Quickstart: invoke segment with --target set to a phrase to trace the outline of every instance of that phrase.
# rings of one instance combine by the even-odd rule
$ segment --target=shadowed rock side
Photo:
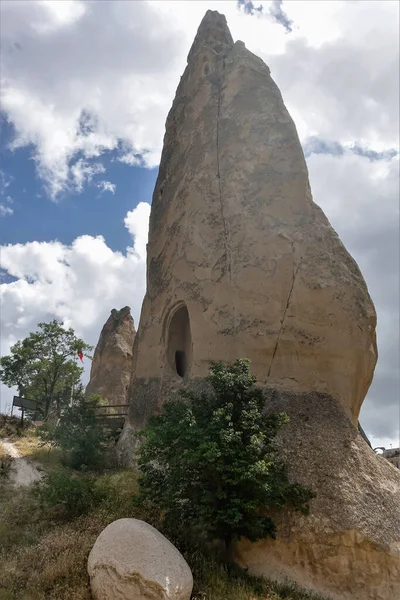
[[[400,597],[400,473],[381,456],[374,453],[343,413],[340,406],[327,394],[315,393],[272,392],[268,393],[268,406],[272,409],[286,411],[290,418],[290,423],[281,433],[279,443],[282,456],[288,466],[292,479],[310,486],[316,493],[308,517],[297,513],[277,514],[278,535],[276,540],[267,539],[253,544],[244,539],[236,546],[236,558],[240,564],[248,567],[252,573],[282,580],[286,577],[302,586],[324,594],[334,600],[393,600]]]
[[[119,311],[113,309],[101,332],[95,351],[90,374],[90,380],[86,388],[85,394],[87,398],[92,394],[99,394],[107,399],[108,403],[114,405],[128,404],[128,395],[129,385],[132,374],[132,357],[135,334],[134,322],[129,307],[125,307]]]
[[[229,361],[248,356],[257,379],[275,399],[277,408],[294,413],[290,431],[302,433],[287,436],[287,453],[298,479],[312,484],[316,496],[310,516],[294,521],[292,536],[283,532],[277,541],[243,546],[238,557],[255,572],[264,572],[278,579],[288,575],[313,588],[332,593],[331,597],[361,600],[392,600],[398,580],[399,506],[400,475],[373,453],[356,430],[359,411],[373,376],[377,355],[375,334],[376,314],[363,277],[320,208],[312,200],[306,164],[297,133],[267,66],[240,42],[233,43],[224,16],[209,10],[200,26],[167,120],[162,157],[151,209],[147,262],[147,289],[142,308],[139,329],[135,339],[129,414],[119,445],[120,462],[132,463],[137,431],[181,386],[196,387],[208,372],[210,359]],[[386,519],[385,538],[379,537],[383,515]],[[297,414],[296,397],[308,418]],[[384,572],[378,569],[387,561]],[[352,583],[351,570],[357,573]]]

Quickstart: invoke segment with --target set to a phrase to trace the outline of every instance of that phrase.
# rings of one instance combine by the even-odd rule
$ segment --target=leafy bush
[[[0,479],[3,478],[3,479],[7,478],[10,472],[12,463],[12,458],[8,455],[6,453],[2,453],[0,447]]]
[[[98,403],[98,398],[90,398],[86,400],[82,391],[73,405],[65,409],[59,421],[58,425],[54,428],[46,424],[39,429],[39,435],[44,442],[60,448],[64,454],[63,461],[65,465],[78,470],[92,469],[99,470],[105,466],[105,455],[112,440],[112,434],[99,423],[96,414]]]
[[[269,536],[275,537],[276,529],[269,512],[288,506],[307,511],[307,503],[313,496],[309,488],[290,482],[285,468],[278,456],[274,443],[277,432],[289,421],[286,414],[266,414],[264,391],[255,386],[255,378],[250,374],[249,360],[241,359],[232,364],[213,363],[208,380],[212,391],[199,394],[182,392],[183,398],[166,404],[161,414],[153,417],[141,435],[143,440],[138,456],[141,472],[138,502],[152,514],[163,515],[165,528],[176,535],[180,531],[199,539],[205,531],[209,539],[223,540],[226,549],[225,562],[230,565],[233,561],[233,541],[243,536],[253,541]]]
[[[104,496],[96,489],[96,482],[94,478],[87,475],[77,473],[68,469],[60,469],[47,476],[43,485],[38,488],[40,498],[43,504],[50,509],[56,517],[68,520],[88,513],[91,509],[99,504]]]

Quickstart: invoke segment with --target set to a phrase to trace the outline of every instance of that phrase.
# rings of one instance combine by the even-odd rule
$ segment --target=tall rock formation
[[[90,380],[86,388],[85,394],[87,398],[92,394],[99,394],[107,399],[108,403],[114,405],[128,404],[128,393],[130,381],[132,374],[132,361],[135,333],[134,322],[129,307],[124,307],[119,311],[112,309],[111,314],[102,329],[95,351],[90,374]]]
[[[147,288],[134,347],[134,365],[129,414],[119,445],[121,460],[132,461],[136,430],[182,386],[196,387],[208,372],[210,360],[232,361],[242,356],[250,359],[259,384],[265,387],[269,407],[286,410],[292,419],[280,441],[295,479],[312,486],[317,495],[309,517],[290,515],[280,522],[279,540],[237,545],[237,558],[254,572],[279,579],[287,576],[336,600],[392,600],[400,591],[400,479],[398,473],[367,446],[357,430],[357,416],[372,379],[377,357],[375,333],[376,314],[363,277],[320,208],[312,200],[306,163],[295,127],[266,65],[240,42],[234,43],[223,15],[208,11],[198,30],[167,121],[162,157],[151,210],[147,263]]]

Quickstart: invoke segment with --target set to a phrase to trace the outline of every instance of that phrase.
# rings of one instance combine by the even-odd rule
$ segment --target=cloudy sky
[[[361,412],[361,423],[375,445],[399,445],[399,93],[399,3],[395,0],[301,1],[155,1],[9,0],[1,3],[1,78],[2,82],[0,159],[1,295],[1,352],[7,353],[11,344],[27,335],[41,321],[58,317],[93,345],[111,308],[130,305],[137,324],[145,285],[145,249],[152,190],[156,179],[166,118],[197,27],[207,8],[225,13],[234,39],[242,39],[248,48],[266,61],[294,120],[306,155],[314,197],[362,269],[378,313],[379,360],[373,384]],[[13,392],[2,387],[1,409],[8,405]]]

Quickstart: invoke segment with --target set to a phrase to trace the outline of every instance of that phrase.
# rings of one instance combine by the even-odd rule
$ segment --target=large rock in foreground
[[[193,582],[191,571],[181,554],[161,533],[145,522],[134,519],[127,518],[115,521],[106,527],[97,539],[88,557],[88,571],[94,600],[164,600],[189,600],[192,592]]]
[[[277,540],[267,539],[253,544],[243,539],[236,547],[236,557],[240,564],[249,568],[250,572],[281,581],[288,578],[301,586],[323,594],[333,600],[392,600],[400,598],[400,472],[370,448],[357,430],[344,415],[339,405],[330,397],[324,394],[270,393],[267,404],[272,409],[284,410],[290,416],[290,423],[281,431],[280,448],[282,457],[288,466],[291,479],[312,487],[316,495],[309,515],[281,513],[275,516],[278,527]]]
[[[130,381],[132,374],[132,359],[135,334],[134,322],[129,307],[125,307],[119,311],[113,309],[101,332],[95,351],[90,374],[90,380],[87,386],[85,394],[87,398],[92,394],[98,394],[104,397],[110,405],[122,405],[128,403],[128,393]]]

